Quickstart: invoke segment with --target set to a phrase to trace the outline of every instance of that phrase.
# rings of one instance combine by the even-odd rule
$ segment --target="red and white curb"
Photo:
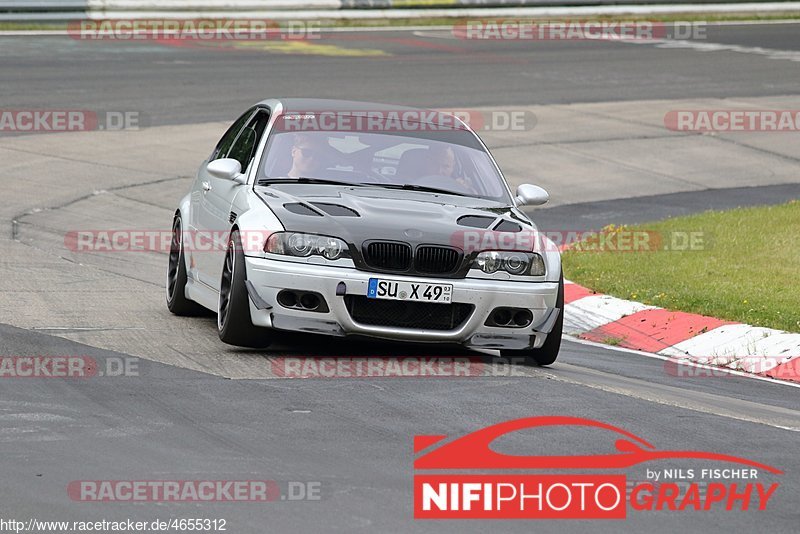
[[[668,310],[602,294],[565,280],[565,305],[564,332],[582,339],[655,354],[667,357],[665,368],[667,372],[681,376],[698,375],[697,367],[683,364],[699,364],[729,369],[777,379],[800,382],[800,334],[730,322],[696,314]]]

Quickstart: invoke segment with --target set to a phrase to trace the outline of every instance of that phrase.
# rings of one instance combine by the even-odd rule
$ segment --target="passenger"
[[[435,146],[430,148],[430,153],[427,159],[428,171],[428,175],[452,178],[463,190],[472,194],[478,194],[473,185],[462,175],[456,171],[456,160],[455,153],[452,147],[448,146]]]

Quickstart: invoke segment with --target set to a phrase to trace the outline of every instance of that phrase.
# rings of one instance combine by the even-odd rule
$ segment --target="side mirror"
[[[516,191],[516,200],[519,205],[536,206],[545,204],[549,199],[549,195],[546,190],[538,186],[530,184],[521,184]]]
[[[245,179],[241,172],[241,163],[235,159],[229,158],[224,158],[210,162],[206,167],[208,172],[215,177],[222,179],[234,180],[238,183],[244,183]]]

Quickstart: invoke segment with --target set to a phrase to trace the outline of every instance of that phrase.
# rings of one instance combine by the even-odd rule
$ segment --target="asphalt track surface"
[[[742,377],[682,378],[669,375],[661,359],[565,340],[559,360],[552,368],[494,367],[487,355],[469,354],[487,364],[487,376],[452,378],[262,379],[234,380],[138,358],[138,376],[73,379],[4,379],[0,382],[1,518],[65,520],[204,518],[226,518],[229,532],[467,531],[672,532],[679,530],[792,532],[798,521],[800,405],[795,387]],[[227,120],[252,102],[273,95],[341,96],[429,106],[519,106],[657,99],[798,96],[798,62],[751,51],[714,51],[612,43],[468,43],[398,31],[340,36],[327,56],[265,51],[187,49],[153,44],[87,43],[57,37],[0,38],[3,108],[137,109],[150,118],[152,126]],[[412,520],[413,435],[421,434],[461,435],[506,420],[541,415],[568,415],[592,418],[624,428],[664,449],[709,451],[740,456],[778,467],[785,475],[759,474],[759,481],[781,483],[766,511],[629,511],[625,522],[424,522]],[[798,195],[798,184],[753,183],[754,188],[727,188],[631,198],[622,191],[613,199],[582,203],[580,189],[565,197],[562,206],[538,212],[542,225],[588,228],[612,222],[632,222],[723,207],[781,202]],[[70,501],[66,487],[75,480],[188,480],[306,481],[321,484],[320,499],[263,503],[98,503]],[[444,356],[465,354],[457,349],[286,337],[274,352],[242,351],[237,355],[269,367],[271,355],[354,356],[376,354]],[[496,442],[499,450],[515,454],[584,454],[611,451],[608,437],[570,428],[512,434]],[[129,358],[125,350],[112,352],[30,329],[0,326],[0,355],[88,355],[101,363]],[[797,52],[800,25],[711,27],[710,42]],[[705,462],[655,462],[624,470],[629,480],[644,480],[645,469],[718,467]],[[26,259],[24,247],[9,246],[18,257],[2,259],[8,274]],[[388,55],[342,57],[340,49],[382,50]],[[194,319],[207,329],[198,343],[213,343],[213,319]],[[146,268],[137,274],[150,282],[148,293],[160,293],[159,282]],[[19,302],[19,315],[42,313]],[[37,206],[30,203],[13,207],[18,214]],[[21,320],[16,314],[0,321],[15,324]],[[25,187],[22,173],[11,187]],[[230,349],[219,346],[221,359]]]
[[[82,41],[66,37],[34,38],[0,37],[3,73],[0,88],[5,108],[48,105],[54,107],[139,110],[150,118],[151,125],[192,123],[229,119],[254,102],[273,96],[340,98],[437,107],[523,105],[656,99],[782,95],[797,93],[797,65],[791,60],[768,60],[751,48],[800,52],[796,24],[707,27],[707,42],[746,47],[750,52],[696,52],[650,44],[586,41],[470,41],[453,38],[449,30],[413,32],[340,33],[322,34],[323,39],[292,43],[267,41],[237,47],[225,45],[167,46],[148,42]]]

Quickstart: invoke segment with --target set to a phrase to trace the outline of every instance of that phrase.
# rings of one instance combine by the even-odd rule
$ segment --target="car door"
[[[206,171],[205,165],[201,171],[203,177],[200,181],[201,195],[198,223],[199,229],[211,238],[206,242],[211,250],[198,257],[201,281],[213,288],[218,289],[224,258],[228,243],[227,234],[238,214],[233,208],[235,196],[247,187],[232,180],[215,177]],[[215,155],[214,159],[229,158],[239,161],[243,174],[249,175],[251,166],[255,165],[254,160],[255,153],[269,118],[269,109],[257,107],[249,117],[228,149],[224,145]]]
[[[191,230],[192,246],[186,248],[189,258],[189,268],[192,278],[207,284],[211,281],[205,266],[210,264],[209,258],[211,251],[208,246],[212,238],[209,229],[204,228],[202,221],[209,219],[201,213],[207,208],[206,201],[207,194],[211,187],[211,175],[206,171],[206,166],[212,161],[226,157],[228,152],[249,119],[255,112],[255,108],[250,108],[232,124],[221,138],[210,155],[200,166],[193,185],[190,200],[190,219],[188,223]]]

